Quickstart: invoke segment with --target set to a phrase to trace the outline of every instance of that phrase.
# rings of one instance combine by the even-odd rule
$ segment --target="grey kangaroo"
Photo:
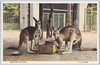
[[[39,20],[37,21],[33,16],[33,18],[35,21],[35,27],[30,26],[26,28],[23,29],[20,34],[19,44],[17,48],[13,47],[6,48],[9,49],[19,49],[17,50],[21,49],[23,43],[27,44],[26,45],[26,49],[27,47],[26,51],[29,53],[35,53],[31,50],[33,50],[33,41],[34,39],[34,43],[37,45],[36,41],[36,37],[38,37],[38,42],[40,40],[41,34],[41,25]],[[27,42],[31,41],[31,48],[29,50],[29,43]]]
[[[69,26],[71,25],[67,26],[63,28],[60,30],[60,28],[59,28],[55,30],[55,29],[53,26],[52,28],[54,32],[53,33],[55,39],[58,43],[59,47],[59,53],[61,53],[61,50],[63,42],[64,40],[66,42],[65,47],[65,51],[68,51],[65,53],[72,53],[72,48],[73,44],[79,43],[78,44],[79,51],[80,50],[96,50],[96,48],[83,48],[82,45],[82,37],[81,33],[79,29],[73,26]],[[68,40],[70,42],[69,47],[68,49]]]

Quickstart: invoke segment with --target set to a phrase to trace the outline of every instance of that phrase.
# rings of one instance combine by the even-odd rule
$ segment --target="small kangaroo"
[[[35,27],[31,26],[28,27],[23,29],[20,34],[19,44],[17,48],[13,47],[6,48],[9,49],[19,49],[17,50],[21,49],[23,43],[27,44],[26,45],[26,49],[27,47],[26,51],[29,53],[34,53],[34,52],[30,50],[33,50],[33,41],[34,39],[34,43],[37,45],[36,41],[36,37],[38,37],[38,41],[40,41],[41,33],[41,25],[39,20],[37,21],[33,16],[33,18],[35,21]],[[31,48],[29,50],[29,43],[27,42],[31,41]]]
[[[81,33],[79,29],[73,26],[69,25],[70,26],[67,26],[63,28],[60,30],[60,26],[59,28],[55,30],[55,29],[52,25],[53,32],[54,30],[53,34],[55,39],[58,43],[59,47],[59,53],[61,53],[61,50],[63,42],[63,41],[67,42],[65,44],[65,51],[68,51],[65,53],[72,53],[72,48],[73,44],[79,43],[78,44],[79,51],[80,50],[98,50],[95,48],[83,48],[82,45],[82,37]],[[68,40],[70,42],[69,47],[68,49]]]

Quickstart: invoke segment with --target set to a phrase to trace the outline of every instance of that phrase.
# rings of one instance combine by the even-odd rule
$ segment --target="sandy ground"
[[[98,55],[97,51],[81,51],[73,50],[73,52],[69,54],[61,55],[54,53],[56,54],[30,54],[26,53],[26,47],[24,44],[20,51],[22,52],[22,55],[18,56],[13,56],[12,53],[13,52],[17,50],[5,49],[8,47],[15,47],[17,46],[19,41],[19,37],[20,31],[18,30],[3,30],[3,60],[6,61],[97,61],[97,53]],[[91,48],[97,48],[97,34],[95,33],[88,33],[82,32],[82,36],[83,40],[82,42],[82,46],[88,48],[88,47]]]

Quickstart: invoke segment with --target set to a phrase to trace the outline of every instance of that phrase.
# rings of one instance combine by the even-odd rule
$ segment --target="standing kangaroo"
[[[8,49],[19,49],[17,50],[21,49],[23,43],[27,44],[26,45],[26,49],[27,47],[26,51],[29,53],[34,53],[34,52],[30,50],[33,50],[33,39],[35,44],[36,44],[36,39],[34,38],[38,37],[39,41],[38,39],[39,42],[41,35],[41,25],[39,20],[37,21],[33,16],[33,18],[35,21],[35,27],[30,26],[26,28],[23,29],[20,34],[19,44],[17,48],[13,47],[9,47]],[[29,43],[27,42],[31,41],[31,48],[29,50]]]
[[[71,25],[67,26],[63,28],[60,30],[60,28],[59,28],[55,30],[55,29],[53,26],[52,28],[54,32],[53,33],[55,39],[58,43],[59,47],[59,53],[61,53],[61,50],[63,42],[63,41],[67,42],[65,44],[65,51],[67,51],[67,53],[72,53],[72,48],[73,44],[79,43],[78,44],[79,50],[96,50],[96,48],[83,48],[82,45],[82,38],[81,33],[79,29],[73,26],[69,26]],[[68,46],[68,40],[70,42],[69,49]]]

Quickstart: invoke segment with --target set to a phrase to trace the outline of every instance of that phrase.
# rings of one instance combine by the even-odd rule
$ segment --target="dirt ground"
[[[30,54],[26,53],[26,47],[24,44],[20,51],[22,52],[22,55],[18,56],[13,56],[12,53],[13,52],[17,50],[5,49],[8,47],[15,47],[17,46],[19,41],[19,37],[20,31],[18,30],[3,30],[3,61],[97,61],[97,53],[98,55],[97,51],[81,51],[73,50],[73,52],[69,54],[61,55],[54,53],[56,54]],[[88,47],[91,48],[97,48],[97,34],[95,33],[90,33],[82,32],[82,36],[83,40],[82,42],[82,46],[88,48]]]

